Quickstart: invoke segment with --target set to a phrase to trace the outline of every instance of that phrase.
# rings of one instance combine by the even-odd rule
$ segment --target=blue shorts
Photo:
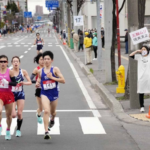
[[[59,97],[59,95],[58,94],[54,96],[53,94],[53,96],[51,95],[45,94],[47,93],[42,92],[42,89],[41,91],[41,97],[43,95],[47,97],[48,98],[50,102],[57,100]]]
[[[38,51],[42,50],[43,46],[44,45],[37,45],[37,49]]]
[[[15,101],[22,99],[25,100],[25,95],[23,91],[21,92],[13,92],[15,99]]]

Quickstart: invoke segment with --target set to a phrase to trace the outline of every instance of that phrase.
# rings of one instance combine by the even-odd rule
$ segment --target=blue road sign
[[[46,3],[46,7],[59,7],[59,1],[55,0],[57,1],[54,0],[50,1],[47,0]]]
[[[39,16],[38,15],[37,20],[41,20],[42,18],[43,17]]]
[[[32,12],[24,12],[24,18],[32,18]]]

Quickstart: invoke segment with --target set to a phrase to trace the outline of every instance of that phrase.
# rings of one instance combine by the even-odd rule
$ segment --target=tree
[[[146,0],[138,0],[138,15],[137,13],[138,16],[139,28],[143,28],[144,27],[144,23],[145,11]],[[125,87],[125,94],[124,95],[125,99],[129,99],[130,95],[129,88],[130,85],[129,80],[129,67],[128,65],[128,70],[126,82]],[[142,44],[142,42],[140,45],[141,48]]]
[[[9,0],[6,7],[7,10],[11,9],[11,4],[10,6]]]

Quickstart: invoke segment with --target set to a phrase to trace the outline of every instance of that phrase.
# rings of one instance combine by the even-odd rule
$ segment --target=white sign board
[[[74,16],[74,26],[83,26],[84,24],[83,20],[83,16]]]
[[[132,40],[134,46],[135,45],[145,41],[150,40],[149,35],[149,33],[146,27],[142,28],[138,30],[132,32],[131,31],[130,36]]]

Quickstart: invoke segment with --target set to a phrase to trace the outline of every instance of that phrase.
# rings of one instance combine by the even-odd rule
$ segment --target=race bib
[[[47,80],[49,81],[43,81],[43,84],[44,90],[48,90],[56,88],[56,82],[52,80]]]
[[[16,86],[12,86],[12,92],[18,92],[22,91],[22,85],[18,84]]]
[[[37,44],[38,45],[42,45],[42,42],[39,41]]]
[[[0,88],[6,89],[9,88],[9,85],[4,83],[1,79],[0,82]]]

